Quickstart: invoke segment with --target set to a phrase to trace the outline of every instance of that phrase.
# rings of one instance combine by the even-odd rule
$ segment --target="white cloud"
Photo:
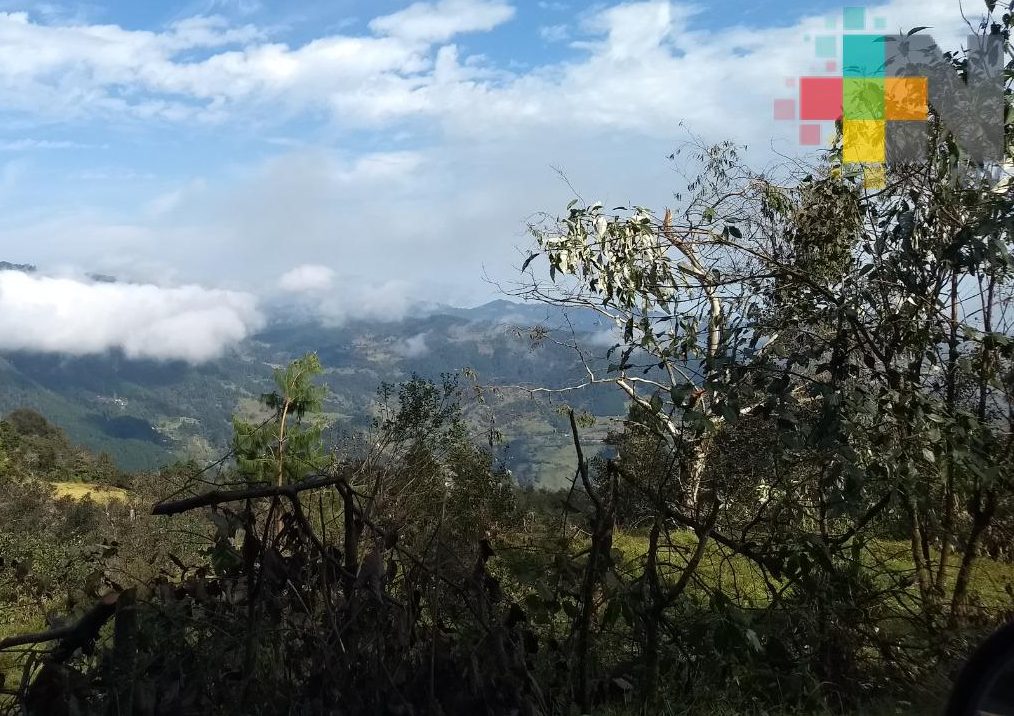
[[[430,350],[427,344],[427,332],[423,332],[410,337],[402,341],[393,350],[400,356],[404,358],[417,358],[427,354]]]
[[[333,178],[337,182],[350,186],[368,185],[372,186],[401,181],[423,167],[424,157],[420,152],[402,151],[400,152],[385,152],[366,154],[353,160],[334,167]]]
[[[7,141],[0,141],[0,151],[7,151],[14,152],[38,150],[83,149],[94,148],[94,146],[77,142],[64,140],[45,140],[30,138],[24,138],[20,139]]]
[[[405,9],[389,15],[376,18],[369,23],[369,28],[376,33],[405,39],[411,41],[428,43],[443,42],[458,34],[470,32],[489,31],[514,17],[514,8],[500,0],[439,0],[435,2],[417,2]]]
[[[242,44],[264,39],[263,33],[251,24],[233,28],[226,19],[218,16],[196,16],[179,20],[169,25],[169,31],[160,37],[160,44],[169,51],[176,51],[197,48],[211,48]]]
[[[617,328],[613,327],[614,328],[604,329],[587,336],[582,339],[587,346],[595,348],[611,348],[619,344],[623,344],[623,332]]]
[[[698,12],[699,8],[667,2],[650,1],[616,5],[589,17],[585,24],[589,30],[605,35],[605,41],[593,46],[599,55],[613,61],[658,55],[658,51],[665,41],[680,32],[685,32],[687,19]]]
[[[183,19],[160,32],[128,30],[114,25],[48,25],[35,22],[25,13],[0,13],[0,100],[8,108],[64,120],[91,114],[132,115],[140,119],[229,121],[248,117],[251,111],[277,122],[308,112],[326,110],[335,124],[378,128],[389,122],[408,118],[437,119],[448,129],[478,135],[501,134],[522,127],[540,127],[566,134],[580,128],[623,129],[669,137],[680,120],[754,141],[772,136],[771,99],[784,89],[784,78],[808,73],[816,58],[802,36],[825,33],[824,17],[812,16],[790,26],[761,28],[728,24],[717,30],[695,30],[691,20],[704,10],[698,4],[650,0],[581,11],[577,17],[585,35],[573,45],[587,54],[578,59],[521,72],[496,69],[473,56],[459,59],[456,47],[442,44],[459,33],[488,31],[512,18],[515,8],[502,0],[440,0],[416,3],[399,12],[375,18],[369,24],[374,36],[326,35],[296,47],[270,40],[267,32],[250,25],[235,27],[219,16]],[[927,24],[944,47],[956,46],[965,34],[952,0],[895,0],[868,12],[885,18],[890,29]],[[542,28],[543,36],[561,38],[561,25]]]
[[[424,48],[390,37],[321,37],[293,50],[285,44],[264,42],[261,31],[251,26],[229,27],[224,19],[199,17],[179,21],[162,32],[127,30],[115,25],[45,25],[32,21],[27,13],[0,13],[0,98],[7,109],[45,115],[63,121],[96,114],[115,115],[126,113],[141,119],[188,120],[195,118],[214,120],[227,116],[229,108],[238,104],[269,105],[277,116],[281,110],[333,106],[342,112],[361,105],[367,116],[384,115],[385,96],[428,66]],[[197,50],[211,53],[201,59],[184,59],[184,53]]]
[[[542,38],[548,42],[561,42],[570,38],[570,32],[568,26],[564,24],[556,24],[558,25],[544,26],[539,28],[539,33]]]
[[[122,350],[128,357],[167,360],[175,359],[198,363],[218,357],[230,346],[244,339],[262,324],[255,299],[247,294],[189,286],[162,288],[154,285],[97,283],[71,279],[31,275],[13,271],[1,271],[0,276],[0,350],[23,350],[81,355],[101,353],[114,349]]]
[[[317,292],[325,290],[331,287],[334,276],[334,271],[326,266],[306,264],[292,269],[281,276],[279,280],[279,286],[283,291],[292,292]]]
[[[351,319],[385,321],[397,321],[403,319],[409,313],[415,301],[417,287],[403,280],[388,280],[374,284],[366,284],[356,281],[349,281],[343,285],[341,293],[332,300],[322,304],[320,308],[323,317],[339,322]]]

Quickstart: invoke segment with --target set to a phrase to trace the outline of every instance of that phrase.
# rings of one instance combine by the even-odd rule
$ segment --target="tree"
[[[903,585],[878,595],[872,585],[884,576],[865,567],[892,517],[905,520],[925,634],[961,620],[980,543],[1013,483],[1012,340],[1008,311],[1013,277],[1010,257],[1014,212],[1009,186],[993,187],[988,166],[977,165],[962,154],[933,110],[926,162],[890,166],[885,190],[866,189],[861,174],[843,162],[841,139],[820,163],[800,173],[751,172],[730,143],[689,148],[701,171],[663,212],[571,203],[561,218],[548,217],[532,227],[537,246],[523,268],[529,281],[518,293],[527,298],[599,313],[620,335],[604,364],[575,342],[587,378],[581,385],[614,384],[631,401],[630,441],[653,437],[668,455],[659,459],[621,455],[617,465],[625,490],[643,498],[652,524],[645,578],[650,587],[645,603],[646,705],[651,706],[660,624],[678,634],[669,617],[680,593],[665,587],[658,553],[672,523],[694,530],[698,546],[685,556],[678,586],[690,579],[710,542],[749,559],[762,571],[774,605],[791,593],[817,615],[812,635],[818,679],[841,685],[853,678],[864,645],[898,659],[898,645],[873,635],[865,645],[855,641],[863,625],[849,621],[848,602],[867,594],[873,611],[907,600]],[[1010,15],[979,27],[1009,43]],[[951,54],[954,73],[965,73],[969,57]],[[548,282],[533,267],[542,265]]]
[[[270,418],[258,424],[234,420],[234,449],[239,469],[249,480],[261,482],[272,481],[279,487],[298,480],[321,467],[323,458],[321,438],[324,425],[319,414],[322,409],[326,388],[314,382],[323,372],[318,356],[312,353],[292,362],[288,367],[274,370],[275,391],[263,395],[260,400],[272,414]],[[307,425],[302,422],[307,414],[312,418]]]

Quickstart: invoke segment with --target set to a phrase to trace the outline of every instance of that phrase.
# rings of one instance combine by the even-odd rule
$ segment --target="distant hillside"
[[[27,273],[33,273],[37,270],[36,266],[29,264],[12,263],[7,261],[0,261],[0,271],[17,271]]]
[[[326,380],[331,392],[326,408],[337,427],[363,427],[370,421],[370,405],[380,383],[405,380],[414,372],[434,379],[442,373],[473,369],[483,385],[535,385],[561,387],[583,380],[583,371],[574,352],[549,342],[534,348],[507,327],[541,324],[570,336],[572,330],[604,357],[606,328],[594,312],[567,316],[545,306],[496,301],[473,309],[439,307],[427,315],[390,323],[356,322],[333,328],[311,320],[294,323],[278,321],[216,361],[193,367],[185,363],[129,360],[118,354],[78,357],[23,352],[0,355],[0,414],[25,406],[36,410],[65,430],[73,441],[110,454],[124,470],[150,469],[182,456],[208,461],[228,449],[233,414],[254,411],[258,395],[270,389],[271,369],[309,351],[316,351],[327,369]],[[505,435],[504,455],[519,480],[555,483],[572,478],[572,450],[562,417],[556,411],[564,399],[533,400],[525,391],[507,391],[495,404],[496,427]],[[566,401],[602,418],[624,415],[624,401],[618,392],[606,386],[567,394]],[[604,437],[607,422],[588,435]]]
[[[58,427],[46,420],[44,416],[32,410],[22,408],[11,412],[0,420],[0,468],[6,476],[15,475],[22,477],[69,484],[76,483],[91,483],[105,485],[115,485],[121,482],[122,475],[110,457],[104,454],[95,455],[85,448],[78,446]]]

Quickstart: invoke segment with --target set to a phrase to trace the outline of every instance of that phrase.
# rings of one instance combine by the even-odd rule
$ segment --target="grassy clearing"
[[[51,482],[57,498],[67,497],[76,500],[82,500],[87,497],[96,503],[105,504],[113,500],[128,501],[129,493],[123,489],[110,486],[71,482]]]
[[[910,545],[904,541],[878,540],[869,544],[860,557],[877,583],[895,595],[884,602],[884,609],[870,616],[877,628],[904,635],[911,628],[906,619],[918,609],[918,588],[915,584]],[[708,594],[718,591],[743,610],[760,612],[770,606],[770,595],[762,573],[753,562],[711,541],[687,591],[689,597],[706,600]],[[500,560],[506,571],[506,583],[521,590],[543,578],[544,587],[552,591],[554,584],[545,582],[544,575],[553,572],[554,550],[567,550],[579,570],[587,554],[588,540],[581,532],[570,542],[541,533],[501,551]],[[981,557],[974,566],[970,590],[971,602],[995,614],[1014,609],[1014,565]],[[940,677],[928,679],[919,690],[910,694],[884,695],[881,700],[864,704],[857,712],[874,716],[909,716],[939,712],[949,692],[950,681],[941,671]],[[613,535],[613,557],[616,570],[631,585],[643,572],[649,537],[643,530],[616,530]],[[694,533],[673,530],[668,544],[663,541],[658,557],[663,579],[672,584],[681,574],[697,543]],[[755,707],[731,696],[716,697],[716,702],[702,711],[699,703],[691,713],[707,713],[722,716],[745,713],[773,716],[824,716],[832,711],[797,711]],[[571,627],[572,617],[558,613],[541,623],[564,634]],[[684,716],[692,711],[674,695],[676,702],[659,710],[659,715]],[[626,716],[641,712],[634,707],[615,706],[600,713]],[[957,558],[946,580],[947,593],[952,590],[957,565]],[[610,650],[608,635],[604,633],[600,648]]]
[[[722,591],[746,607],[766,605],[768,596],[762,573],[754,563],[711,541],[698,569],[698,583]],[[1004,610],[1014,608],[1014,564],[1000,562],[981,556],[973,567],[970,590],[973,601],[987,608]],[[862,558],[866,567],[882,571],[884,581],[903,585],[914,599],[918,590],[914,583],[915,571],[909,543],[902,541],[876,540],[870,543],[863,551]],[[639,575],[648,547],[647,536],[639,532],[617,531],[614,535],[613,546],[622,556],[623,569]],[[660,550],[659,560],[664,565],[662,572],[671,578],[682,571],[696,543],[696,536],[688,532],[674,532],[671,543]],[[954,557],[947,571],[946,585],[948,594],[953,587],[960,557]]]

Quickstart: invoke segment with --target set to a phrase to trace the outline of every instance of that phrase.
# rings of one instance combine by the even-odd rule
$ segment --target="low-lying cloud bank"
[[[297,267],[283,274],[279,280],[279,287],[284,291],[297,293],[321,291],[330,288],[334,279],[334,271],[328,267],[320,265],[306,264]]]
[[[302,264],[282,274],[277,281],[277,288],[302,309],[328,325],[341,325],[350,320],[389,321],[400,321],[420,306],[420,302],[413,299],[413,286],[405,281],[393,280],[378,282],[365,282],[361,279],[340,275],[329,267],[319,264]]]
[[[119,349],[128,357],[161,360],[181,360],[198,363],[217,358],[228,348],[255,332],[263,323],[255,298],[248,294],[192,285],[169,288],[146,284],[104,283],[83,280],[32,275],[14,271],[0,271],[0,350],[24,350],[84,355]]]

